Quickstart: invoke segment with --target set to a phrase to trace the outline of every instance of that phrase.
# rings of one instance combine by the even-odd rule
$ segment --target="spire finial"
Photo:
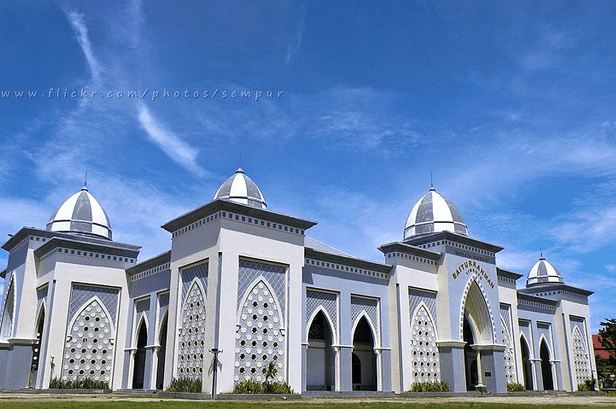
[[[433,185],[433,175],[431,170],[430,172],[430,176],[431,188],[435,187]]]

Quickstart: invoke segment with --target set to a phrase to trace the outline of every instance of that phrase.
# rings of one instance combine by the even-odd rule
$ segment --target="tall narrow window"
[[[203,371],[204,352],[205,348],[206,312],[205,300],[203,292],[196,280],[191,287],[182,309],[182,317],[178,351],[178,377],[196,380],[201,379]]]
[[[440,380],[440,371],[438,347],[436,345],[436,332],[434,324],[425,306],[421,305],[417,310],[413,318],[411,326],[412,336],[411,344],[412,364],[411,370],[413,375],[414,382],[435,382]]]

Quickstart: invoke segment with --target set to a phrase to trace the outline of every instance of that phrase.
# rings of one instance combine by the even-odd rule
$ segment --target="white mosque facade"
[[[110,222],[102,207],[86,188],[72,196],[53,213],[45,229],[24,226],[2,246],[9,254],[7,268],[0,274],[5,280],[0,332],[0,390],[47,389],[51,380],[102,380],[113,390],[153,390],[166,388],[174,378],[201,379],[204,392],[230,393],[241,380],[265,380],[264,370],[272,361],[277,369],[275,380],[287,382],[296,392],[315,390],[342,391],[367,390],[403,393],[419,382],[445,381],[454,393],[477,389],[503,394],[508,383],[520,383],[530,390],[577,390],[577,385],[596,376],[589,323],[588,291],[565,284],[559,272],[542,257],[528,274],[524,287],[515,288],[522,275],[496,267],[496,257],[501,247],[472,238],[457,208],[432,188],[415,204],[407,219],[402,240],[378,247],[385,257],[382,263],[356,258],[310,238],[306,232],[317,223],[271,211],[257,185],[240,169],[220,187],[213,201],[163,224],[171,237],[171,250],[145,261],[138,261],[140,247],[113,241]],[[213,351],[218,351],[215,368]]]

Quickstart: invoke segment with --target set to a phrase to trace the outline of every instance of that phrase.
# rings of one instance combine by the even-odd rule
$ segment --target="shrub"
[[[590,379],[586,379],[583,383],[578,385],[578,391],[595,391],[596,384],[596,380],[594,378]]]
[[[436,382],[419,382],[413,383],[411,388],[411,392],[449,392],[450,390],[448,384],[443,381],[438,381]]]
[[[174,378],[169,386],[167,390],[170,392],[191,393],[202,393],[202,383],[201,379],[197,379],[193,380],[188,378]]]
[[[237,383],[234,389],[234,393],[239,394],[293,394],[294,392],[289,385],[285,382],[262,382],[251,380],[247,380]]]
[[[507,386],[507,392],[522,392],[526,391],[526,390],[525,386],[519,383],[508,383]]]
[[[109,389],[108,383],[103,381],[98,381],[88,378],[82,379],[84,380],[63,381],[57,378],[53,378],[50,382],[49,388],[52,389]]]
[[[234,389],[234,393],[239,394],[260,394],[264,393],[264,387],[263,383],[251,380],[246,380],[236,384]]]

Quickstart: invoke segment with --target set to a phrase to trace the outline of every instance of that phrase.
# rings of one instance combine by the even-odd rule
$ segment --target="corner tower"
[[[394,274],[390,289],[391,295],[398,298],[400,313],[398,328],[392,330],[399,333],[399,344],[394,346],[401,356],[400,367],[392,368],[394,378],[399,378],[399,391],[408,391],[413,383],[445,381],[453,392],[482,389],[498,393],[505,392],[503,365],[503,347],[500,343],[501,328],[496,254],[503,248],[470,237],[461,214],[454,204],[432,188],[413,205],[404,227],[403,241],[381,245],[380,250],[385,254],[385,262],[393,266]]]

